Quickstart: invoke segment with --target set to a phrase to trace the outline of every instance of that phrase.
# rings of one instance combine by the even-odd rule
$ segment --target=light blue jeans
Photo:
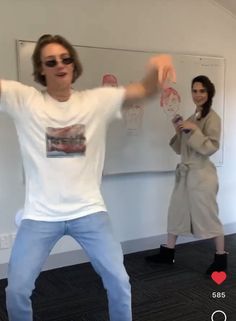
[[[97,273],[101,276],[104,286],[107,291],[110,321],[131,321],[131,292],[129,278],[123,264],[123,256],[120,244],[114,239],[109,218],[107,212],[99,212],[74,220],[59,222],[51,222],[37,221],[26,219],[21,222],[12,251],[9,265],[8,276],[8,286],[6,290],[6,299],[9,321],[32,321],[33,317],[32,306],[30,297],[35,286],[35,281],[39,274],[50,252],[57,241],[65,235],[69,235],[75,239],[82,247],[90,259],[92,265]]]

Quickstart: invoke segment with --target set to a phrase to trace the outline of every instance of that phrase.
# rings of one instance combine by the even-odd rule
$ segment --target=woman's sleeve
[[[219,116],[215,113],[213,113],[206,121],[205,125],[203,129],[198,128],[192,132],[193,133],[189,135],[189,139],[187,141],[188,146],[189,146],[194,150],[203,155],[210,156],[216,152],[219,148],[220,144],[221,128],[221,120]]]
[[[172,137],[169,144],[174,151],[178,154],[181,154],[181,134],[176,134],[176,135]]]

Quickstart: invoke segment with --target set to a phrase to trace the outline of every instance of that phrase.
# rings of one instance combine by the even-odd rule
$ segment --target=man
[[[12,251],[9,267],[6,296],[9,321],[33,321],[30,296],[34,288],[35,281],[39,274],[45,261],[56,242],[65,235],[70,235],[80,244],[88,256],[95,270],[101,277],[108,296],[110,321],[131,321],[131,296],[129,279],[124,267],[122,251],[119,243],[114,240],[105,206],[100,191],[100,185],[104,159],[106,130],[110,121],[118,115],[124,102],[141,99],[153,93],[168,79],[175,80],[175,73],[169,56],[156,56],[150,60],[147,75],[142,82],[132,84],[122,88],[99,88],[82,92],[73,91],[70,86],[83,72],[76,52],[67,40],[60,36],[44,35],[38,40],[33,55],[34,79],[47,88],[42,92],[14,81],[1,81],[1,100],[0,109],[7,112],[14,120],[20,142],[26,178],[26,196],[23,215]],[[74,148],[82,144],[83,148]]]

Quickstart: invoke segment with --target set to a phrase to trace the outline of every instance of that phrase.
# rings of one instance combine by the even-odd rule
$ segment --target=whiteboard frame
[[[223,91],[222,108],[222,112],[220,116],[222,120],[222,129],[221,146],[220,151],[216,159],[212,158],[216,166],[222,166],[224,161],[224,116],[225,112],[224,108],[225,102],[225,60],[223,57],[211,56],[204,56],[188,54],[170,53],[174,57],[181,57],[186,59],[191,58],[189,59],[198,58],[204,60],[206,59],[211,60],[220,61],[223,65]],[[144,172],[163,172],[174,171],[175,167],[179,160],[179,156],[173,155],[172,154],[173,160],[170,165],[165,168],[160,169],[156,168],[140,168],[132,170],[132,168],[128,168],[128,170],[120,169],[122,170],[114,170],[114,171],[110,169],[106,170],[106,165],[108,161],[106,157],[104,168],[104,175],[119,174],[133,173]],[[116,48],[89,46],[73,45],[78,51],[85,50],[103,50],[122,54],[126,53],[150,55],[149,56],[159,53],[154,51],[139,50]],[[24,83],[29,84],[29,83],[25,82],[24,75],[24,70],[21,65],[23,60],[21,56],[22,45],[23,46],[28,44],[35,45],[36,41],[18,40],[16,41],[17,51],[17,72],[18,80]],[[37,84],[33,82],[33,76],[31,76],[32,80],[30,83],[32,85],[39,89],[43,88]],[[109,145],[107,148],[107,154],[109,154]],[[95,84],[91,87],[99,86]],[[84,65],[83,60],[82,61],[82,65]]]

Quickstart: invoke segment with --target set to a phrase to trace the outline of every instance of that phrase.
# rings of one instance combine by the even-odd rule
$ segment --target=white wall
[[[233,226],[236,222],[234,203],[235,197],[236,175],[235,171],[236,155],[234,140],[236,136],[236,112],[235,108],[236,96],[235,85],[236,63],[236,44],[235,40],[236,24],[234,17],[216,5],[213,0],[77,0],[0,0],[0,74],[2,78],[17,79],[15,39],[36,40],[44,33],[60,34],[64,36],[74,44],[81,45],[97,46],[176,53],[217,56],[223,56],[226,60],[226,77],[224,133],[224,166],[218,169],[220,181],[219,203],[221,218],[224,224]],[[150,173],[148,174],[128,175],[105,178],[102,188],[113,222],[116,235],[122,241],[136,240],[166,233],[166,217],[168,203],[174,180],[173,173]],[[23,204],[24,188],[20,173],[19,151],[12,125],[7,117],[0,115],[0,128],[0,234],[14,231],[14,215],[17,209]],[[73,241],[64,240],[60,242],[54,251],[58,253],[71,250],[76,248]],[[0,250],[0,264],[8,262],[10,250]]]

